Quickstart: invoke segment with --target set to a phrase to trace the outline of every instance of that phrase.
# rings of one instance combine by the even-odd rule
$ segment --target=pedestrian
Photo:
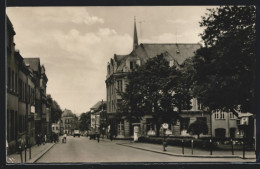
[[[45,133],[44,138],[44,145],[47,141],[47,135]]]
[[[50,142],[53,143],[53,133],[51,133],[50,138]]]
[[[110,132],[110,139],[112,142],[113,138],[113,134],[114,133]]]
[[[37,134],[37,145],[40,146],[40,134]]]
[[[63,136],[63,142],[66,143],[66,135],[67,137],[66,132]]]
[[[100,136],[99,132],[98,134],[97,132],[97,140],[99,143]]]

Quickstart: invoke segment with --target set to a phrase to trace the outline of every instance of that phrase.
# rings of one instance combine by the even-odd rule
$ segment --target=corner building
[[[117,111],[118,104],[120,104],[121,100],[120,96],[115,92],[118,90],[124,92],[128,80],[127,77],[127,73],[132,71],[138,65],[142,65],[146,63],[148,59],[155,57],[162,54],[167,61],[168,61],[170,66],[176,65],[177,66],[183,63],[186,59],[194,56],[194,52],[202,46],[198,43],[193,44],[175,43],[144,43],[138,44],[138,38],[136,28],[136,24],[134,20],[133,49],[131,53],[126,55],[120,55],[114,54],[114,57],[110,59],[107,65],[106,85],[107,97],[107,112],[110,126],[114,128],[118,137],[131,137],[133,134],[133,126],[123,118],[120,121],[116,120],[115,115]],[[192,99],[192,109],[185,111],[183,115],[186,120],[180,122],[179,125],[174,126],[170,126],[170,133],[176,135],[187,135],[186,131],[189,124],[199,118],[204,119],[208,123],[208,127],[210,130],[210,114],[203,114],[199,109],[199,105],[197,99]],[[150,133],[155,133],[156,127],[151,123],[152,115],[146,115],[138,124],[140,128],[139,133],[142,135],[146,135]]]

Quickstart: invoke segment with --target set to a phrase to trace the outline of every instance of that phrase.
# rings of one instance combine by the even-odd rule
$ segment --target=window
[[[10,113],[10,131],[9,136],[10,134],[10,140],[14,140],[15,138],[15,115],[14,111],[11,110]]]
[[[230,119],[235,119],[235,117],[234,113],[231,112],[229,113]]]
[[[19,98],[21,101],[22,97],[22,82],[20,78],[18,81],[19,90],[18,94],[19,92]]]
[[[56,130],[58,130],[58,126],[56,126]]]
[[[16,72],[15,74],[15,90],[17,94],[18,92],[18,86],[17,81],[18,77]]]
[[[53,132],[55,129],[55,127],[52,127]]]
[[[11,81],[10,83],[11,79],[11,71],[9,66],[8,68],[8,82],[7,86],[8,84],[8,89],[10,89],[10,85]]]
[[[134,65],[133,66],[133,62],[130,62],[130,70],[132,70]]]
[[[225,119],[225,112],[221,111],[216,111],[215,114],[215,119]]]
[[[117,87],[118,91],[122,92],[122,80],[118,80],[117,83]]]
[[[14,90],[14,71],[12,71],[11,82],[11,90],[15,91]]]

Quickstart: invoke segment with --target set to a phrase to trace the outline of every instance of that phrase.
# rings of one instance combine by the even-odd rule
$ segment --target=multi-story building
[[[48,79],[45,73],[45,69],[43,65],[41,66],[39,58],[24,58],[24,61],[27,66],[31,69],[35,78],[35,112],[36,116],[35,123],[35,129],[36,135],[39,134],[43,134],[43,135],[47,134],[47,130],[46,111],[46,106],[47,102],[46,95],[46,85],[48,81]]]
[[[99,132],[104,133],[106,132],[107,126],[106,105],[106,101],[101,100],[103,101],[98,101],[95,105],[90,108],[91,116],[91,131]]]
[[[35,107],[35,79],[29,66],[24,63],[24,59],[23,58],[20,54],[20,52],[16,52],[15,54],[19,61],[19,72],[18,76],[19,78],[18,83],[19,99],[19,103],[18,107],[19,111],[18,116],[18,137],[26,142],[27,145],[33,145],[35,142],[35,123],[34,119]]]
[[[40,133],[47,134],[42,132],[47,130],[47,126],[42,124],[47,124],[46,116],[43,115],[46,114],[46,84],[48,80],[46,75],[44,66],[40,65],[40,58],[23,58],[19,51],[15,50],[15,44],[13,39],[15,32],[12,24],[8,17],[7,18],[6,28],[7,32],[7,81],[6,85],[7,89],[7,131],[8,153],[11,153],[18,150],[18,148],[21,144],[23,148],[25,144],[28,146],[35,144],[35,136]],[[43,122],[42,122],[42,118],[45,118]]]
[[[10,152],[14,152],[17,147],[18,133],[18,82],[18,75],[19,69],[18,60],[15,55],[15,49],[14,38],[15,32],[12,24],[8,17],[7,16],[6,30],[7,36],[6,34],[7,54],[7,82],[6,86],[7,90],[7,139]]]
[[[124,91],[127,83],[127,76],[128,72],[132,71],[137,65],[141,65],[145,64],[148,59],[155,57],[158,55],[163,55],[166,60],[168,61],[170,66],[177,66],[183,63],[186,59],[194,56],[194,52],[202,46],[198,43],[194,44],[180,44],[176,43],[168,44],[154,44],[150,43],[148,44],[144,43],[138,44],[138,39],[136,29],[136,23],[134,23],[133,51],[127,55],[119,55],[115,54],[114,56],[107,65],[106,87],[107,91],[107,112],[109,119],[110,124],[116,131],[118,137],[128,137],[132,135],[133,130],[133,126],[122,117],[121,121],[115,120],[115,114],[117,113],[118,105],[121,101],[121,97],[119,95],[117,91]],[[185,111],[180,115],[184,117],[182,121],[174,126],[170,126],[172,134],[181,135],[185,135],[188,125],[197,119],[203,119],[207,124],[210,129],[210,117],[209,113],[202,112],[198,108],[197,100],[192,98],[192,109]],[[152,122],[153,115],[145,115],[142,119],[139,124],[140,132],[144,135],[151,133],[156,133],[149,130],[156,130],[156,128]]]
[[[74,127],[75,123],[75,116],[72,112],[71,110],[67,109],[65,109],[62,114],[62,116],[60,122],[60,130],[61,134],[66,134],[70,135],[74,133],[73,132],[75,125]]]
[[[53,133],[60,134],[60,122],[58,121],[57,123],[53,123],[51,126],[51,130]]]

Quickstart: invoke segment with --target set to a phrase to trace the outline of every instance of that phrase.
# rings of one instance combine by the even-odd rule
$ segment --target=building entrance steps
[[[120,141],[115,143],[122,146],[125,146],[142,150],[147,151],[158,153],[175,156],[190,157],[209,158],[243,158],[243,151],[241,150],[237,151],[239,150],[234,151],[234,155],[232,155],[231,149],[230,151],[222,150],[216,150],[212,152],[212,155],[210,155],[210,151],[208,150],[196,149],[195,147],[193,150],[189,147],[184,147],[184,152],[181,146],[168,146],[166,147],[166,151],[163,151],[163,145],[157,144],[145,143],[124,141]],[[254,151],[246,151],[245,154],[245,159],[254,159],[256,158],[255,153]]]
[[[29,159],[29,150],[27,147],[26,156],[26,163],[33,163],[39,159],[41,157],[56,144],[54,143],[46,143],[43,145],[44,144],[39,145],[41,146],[35,145],[31,148],[31,159]],[[13,153],[15,154],[8,155],[6,159],[6,163],[9,164],[21,163],[21,157],[19,153]],[[22,153],[23,163],[25,163],[25,153],[23,150]]]

